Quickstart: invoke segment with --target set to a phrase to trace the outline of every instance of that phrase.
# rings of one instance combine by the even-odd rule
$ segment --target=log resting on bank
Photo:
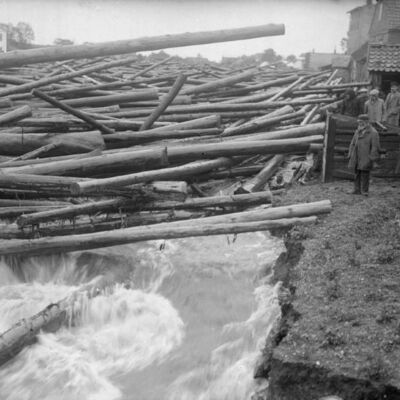
[[[1,54],[0,57],[0,68],[6,68],[36,63],[73,59],[77,59],[97,57],[144,51],[161,50],[161,49],[220,42],[249,39],[268,36],[281,35],[285,34],[285,28],[283,24],[269,24],[259,26],[240,28],[227,30],[209,31],[190,33],[174,34],[162,36],[146,37],[136,39],[108,42],[93,44],[62,46],[50,47],[26,50],[19,50]]]

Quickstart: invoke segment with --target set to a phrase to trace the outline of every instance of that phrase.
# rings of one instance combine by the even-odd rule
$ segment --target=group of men
[[[390,93],[387,95],[385,100],[379,97],[379,89],[373,89],[368,93],[367,89],[360,89],[357,96],[352,88],[345,91],[339,111],[341,114],[356,117],[361,114],[366,114],[371,123],[386,123],[393,126],[399,126],[400,112],[400,94],[398,82],[392,82]]]
[[[368,196],[369,190],[370,172],[380,157],[379,150],[380,150],[379,135],[371,124],[378,124],[385,123],[394,126],[399,126],[400,108],[400,94],[398,84],[394,81],[391,85],[391,90],[384,101],[379,96],[379,91],[376,89],[371,90],[367,96],[367,90],[361,90],[359,96],[355,96],[354,91],[346,91],[340,112],[346,115],[357,116],[358,126],[351,141],[349,149],[349,168],[354,171],[355,175],[353,194],[360,194]]]

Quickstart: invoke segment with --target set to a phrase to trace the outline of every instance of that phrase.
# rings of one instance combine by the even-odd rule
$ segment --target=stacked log
[[[323,211],[309,204],[307,213],[299,215],[289,209],[272,221],[267,215],[274,207],[274,197],[280,190],[271,191],[270,183],[276,173],[294,156],[301,157],[321,149],[325,128],[318,111],[338,100],[333,94],[345,91],[350,85],[338,83],[332,86],[334,74],[324,72],[317,74],[284,66],[245,65],[238,67],[204,60],[200,63],[159,53],[147,56],[127,54],[137,51],[283,34],[283,25],[268,25],[258,27],[141,39],[91,45],[52,47],[0,54],[0,217],[2,224],[0,255],[21,254],[27,255],[108,246],[141,240],[253,231],[313,222],[316,214],[329,211],[330,205],[323,205]],[[255,219],[245,219],[246,209],[259,206]],[[365,81],[351,86],[366,86]]]

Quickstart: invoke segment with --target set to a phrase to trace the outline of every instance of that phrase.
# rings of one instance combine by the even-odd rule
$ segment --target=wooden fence
[[[355,174],[347,168],[348,160],[348,151],[350,143],[357,126],[357,122],[355,118],[348,117],[341,115],[332,115],[328,117],[326,125],[323,164],[323,181],[325,182],[333,180],[337,178],[348,179],[353,179]],[[378,130],[380,138],[381,158],[378,163],[378,167],[372,171],[372,176],[383,178],[395,178],[400,179],[400,129],[395,127],[389,127],[387,131]]]

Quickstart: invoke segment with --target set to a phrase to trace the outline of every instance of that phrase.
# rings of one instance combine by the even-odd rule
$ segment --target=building
[[[396,81],[400,83],[400,0],[378,0],[373,5],[371,0],[368,0],[364,6],[354,9],[350,11],[350,25],[348,35],[348,51],[352,58],[352,68],[351,79],[359,81],[372,80],[373,86],[380,89],[386,93],[390,90],[390,81]]]

